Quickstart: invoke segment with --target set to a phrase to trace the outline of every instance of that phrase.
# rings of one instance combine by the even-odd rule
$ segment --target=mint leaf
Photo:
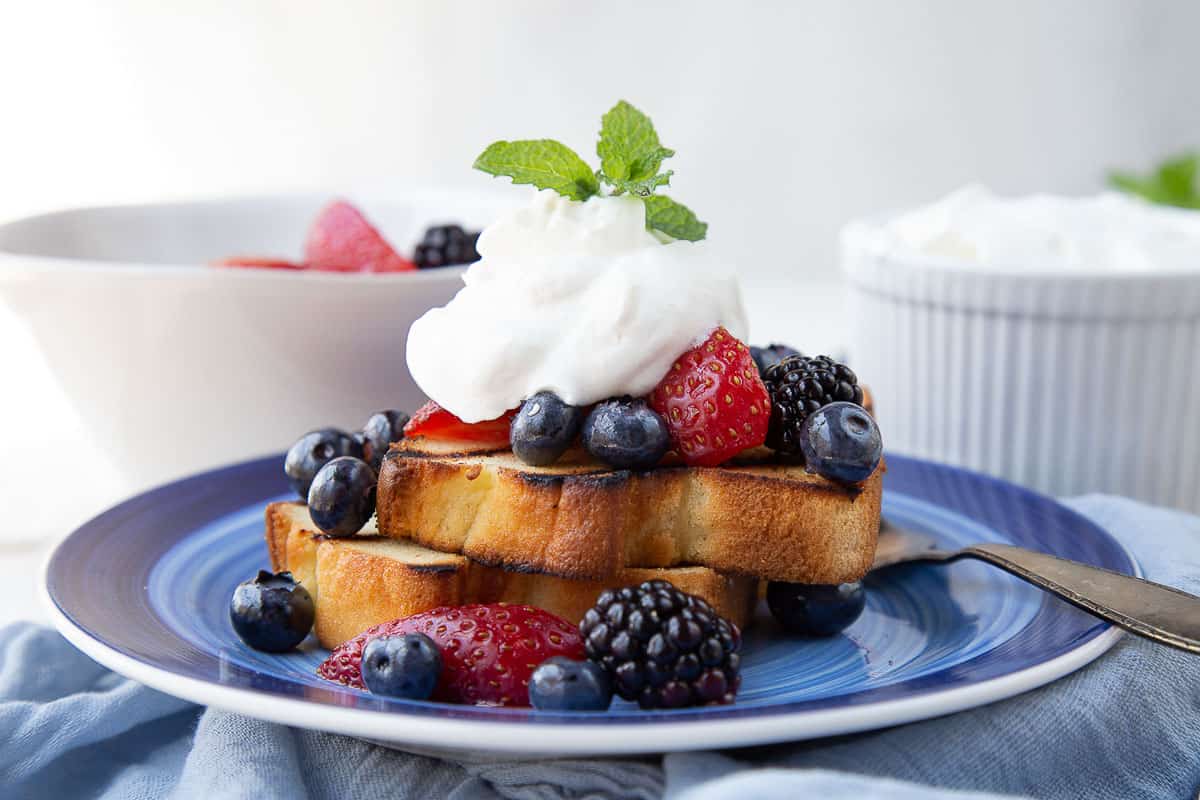
[[[1119,190],[1130,194],[1141,195],[1144,190],[1144,183],[1142,179],[1129,173],[1113,171],[1108,174],[1108,182],[1110,186]]]
[[[1140,197],[1151,202],[1160,203],[1165,203],[1165,199],[1159,189],[1155,180],[1147,180],[1133,174],[1122,172],[1110,172],[1108,179],[1109,185],[1123,192]]]
[[[1127,173],[1119,173],[1115,172],[1109,174],[1109,184],[1113,187],[1122,191],[1139,197],[1155,204],[1170,205],[1170,200],[1166,192],[1156,178],[1147,179]]]
[[[1200,188],[1196,181],[1200,168],[1200,154],[1193,153],[1172,158],[1163,162],[1148,176],[1140,176],[1122,172],[1111,172],[1108,177],[1109,184],[1122,191],[1133,194],[1153,203],[1200,210]]]
[[[629,180],[613,181],[601,172],[597,177],[614,188],[613,194],[618,195],[628,192],[634,195],[642,197],[650,196],[657,187],[669,185],[673,171],[669,170],[664,173],[655,175],[643,180]]]
[[[1157,180],[1168,196],[1177,201],[1186,201],[1191,199],[1194,195],[1193,185],[1197,170],[1198,156],[1189,155],[1168,160],[1162,163],[1156,171]]]
[[[631,170],[631,177],[636,179],[640,176],[652,176],[660,169],[662,161],[675,155],[675,150],[663,147],[658,147],[634,161]]]
[[[493,142],[476,160],[473,167],[495,176],[509,176],[514,184],[531,184],[540,189],[551,189],[568,198],[582,201],[599,192],[599,182],[590,167],[571,149],[553,139],[502,141]]]
[[[697,241],[705,238],[708,223],[701,222],[690,209],[666,196],[652,195],[642,199],[646,208],[646,220],[647,228],[658,230],[676,239],[691,241]]]
[[[661,146],[658,136],[649,117],[625,101],[620,101],[603,116],[597,152],[601,160],[601,171],[608,182],[617,187],[627,181],[639,182],[655,177],[664,159],[674,156],[674,151]]]

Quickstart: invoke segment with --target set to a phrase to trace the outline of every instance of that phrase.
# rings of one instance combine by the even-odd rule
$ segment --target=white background
[[[600,114],[621,97],[651,113],[666,145],[675,148],[673,193],[711,223],[711,236],[738,254],[753,311],[809,332],[836,323],[836,309],[825,302],[836,264],[836,230],[851,217],[928,200],[965,182],[979,179],[1005,192],[1095,192],[1109,166],[1146,167],[1165,154],[1200,145],[1200,3],[1075,0],[750,3],[548,2],[175,2],[123,0],[84,3],[0,1],[0,218],[72,205],[308,188],[424,183],[478,186],[489,180],[469,168],[475,153],[495,138],[555,137],[591,158]],[[18,324],[0,315],[0,414],[9,432],[0,480],[1,539],[46,541],[116,498],[108,477],[62,466],[85,455],[88,441]],[[27,560],[0,557],[1,581],[31,581]],[[772,335],[793,330],[778,321]]]
[[[0,2],[0,80],[4,81],[0,158],[0,215],[73,204],[309,187],[334,188],[364,181],[481,184],[469,164],[495,138],[556,137],[592,158],[600,114],[621,97],[651,113],[667,145],[677,149],[675,194],[712,223],[712,236],[739,243],[748,275],[780,280],[827,274],[834,260],[834,231],[851,216],[926,200],[976,178],[1004,191],[1093,191],[1110,165],[1145,166],[1165,153],[1200,144],[1200,3],[1076,0],[737,3],[733,2],[376,2],[107,0],[76,4]]]

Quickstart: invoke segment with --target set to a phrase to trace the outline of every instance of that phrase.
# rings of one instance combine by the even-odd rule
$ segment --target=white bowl
[[[305,431],[328,424],[357,429],[371,412],[385,408],[413,409],[424,400],[405,368],[405,340],[410,323],[427,309],[447,302],[461,285],[461,269],[449,268],[402,274],[343,274],[210,267],[207,262],[229,255],[274,255],[299,258],[308,224],[333,194],[79,209],[26,218],[0,226],[0,299],[29,326],[46,360],[91,433],[130,488],[233,460],[283,449]],[[401,251],[406,253],[428,223],[454,221],[479,228],[513,199],[502,194],[424,191],[380,198],[350,197]]]
[[[854,369],[871,386],[887,448],[992,473],[1055,495],[1108,492],[1200,512],[1200,267],[1189,273],[1137,275],[1001,272],[939,258],[898,257],[871,246],[876,221],[849,225],[842,237],[842,265],[849,282],[850,351]]]

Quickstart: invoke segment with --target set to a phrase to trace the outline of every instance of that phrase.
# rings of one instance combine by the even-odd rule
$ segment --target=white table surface
[[[19,619],[48,622],[39,594],[43,563],[56,542],[88,519],[125,498],[130,493],[105,467],[104,461],[39,355],[35,342],[21,323],[0,307],[0,374],[18,377],[19,391],[0,391],[0,418],[10,423],[5,442],[5,457],[0,459],[0,605],[0,626]],[[842,285],[833,281],[799,286],[784,284],[744,285],[744,297],[751,321],[752,342],[784,341],[810,353],[838,354],[843,350],[846,331],[842,314]],[[63,465],[69,458],[71,483],[63,479]],[[280,442],[280,450],[290,443]]]

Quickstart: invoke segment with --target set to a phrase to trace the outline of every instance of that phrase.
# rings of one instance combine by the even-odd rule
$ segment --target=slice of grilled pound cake
[[[688,467],[667,462],[646,472],[614,470],[592,461],[580,448],[568,452],[550,468],[522,464],[509,450],[478,452],[468,446],[417,438],[394,443],[381,468],[377,498],[378,531],[386,538],[407,539],[442,552],[460,553],[480,562],[517,571],[532,571],[580,580],[610,581],[622,568],[702,565],[721,572],[787,582],[833,584],[861,579],[872,563],[879,522],[883,464],[860,486],[843,485],[807,471],[803,466],[782,464],[766,449],[753,450],[720,467]]]
[[[705,599],[717,612],[744,627],[757,599],[757,581],[750,578],[724,575],[702,566],[667,569],[624,569],[602,581],[582,581],[526,572],[512,572],[479,564],[463,556],[435,551],[409,541],[388,539],[377,535],[372,524],[355,537],[337,539],[326,537],[312,524],[307,508],[299,502],[277,502],[266,509],[266,535],[273,571],[288,570],[311,593],[316,605],[315,633],[323,646],[332,648],[374,625],[443,605],[502,602],[540,607],[576,623],[604,588],[632,585],[651,579],[666,579],[682,590]]]

